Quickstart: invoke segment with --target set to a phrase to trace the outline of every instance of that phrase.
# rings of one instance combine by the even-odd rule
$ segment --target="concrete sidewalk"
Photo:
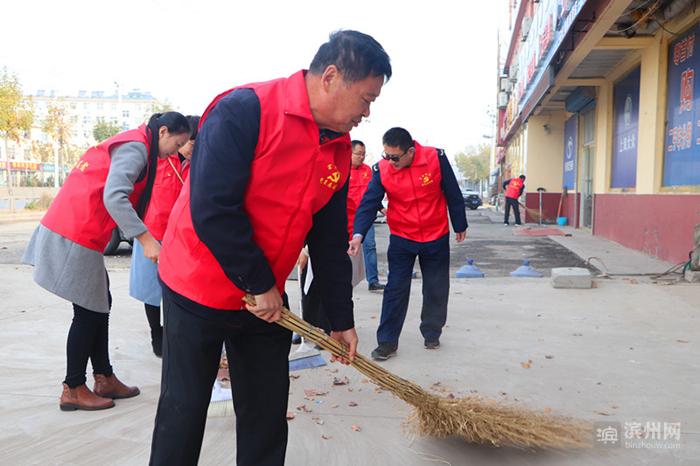
[[[629,279],[596,280],[597,287],[589,290],[552,289],[548,279],[523,279],[495,277],[475,280],[452,280],[448,321],[439,351],[425,351],[418,328],[421,302],[420,279],[413,282],[409,311],[397,356],[384,363],[389,370],[439,394],[461,396],[474,393],[536,409],[548,410],[620,427],[622,436],[637,426],[680,422],[681,438],[613,447],[598,446],[583,452],[532,452],[468,445],[457,439],[418,438],[404,433],[401,426],[410,408],[386,391],[379,391],[353,368],[334,365],[301,371],[291,382],[289,409],[297,415],[289,424],[290,433],[287,460],[288,465],[638,465],[696,465],[700,456],[700,364],[699,353],[700,286],[682,283],[670,287]],[[110,349],[115,372],[127,383],[139,385],[143,394],[133,399],[117,401],[116,408],[99,412],[60,412],[57,405],[65,366],[65,337],[73,314],[68,303],[40,289],[31,280],[31,268],[9,263],[0,264],[0,294],[5,300],[0,313],[0,433],[0,464],[147,464],[159,387],[160,362],[151,352],[146,320],[140,303],[128,297],[128,269],[109,267],[114,306],[110,321]],[[200,463],[208,466],[235,463],[234,416],[209,418]],[[358,285],[354,298],[361,353],[368,355],[373,348],[382,297]],[[510,234],[502,225],[474,222],[470,232],[475,238]],[[600,242],[594,237],[581,242],[576,234],[570,238],[584,255]],[[293,309],[297,311],[298,283],[289,281],[287,288]],[[306,399],[304,389],[326,390],[329,394]],[[333,378],[347,376],[350,382],[347,386],[333,386]],[[633,260],[622,249],[619,261]]]

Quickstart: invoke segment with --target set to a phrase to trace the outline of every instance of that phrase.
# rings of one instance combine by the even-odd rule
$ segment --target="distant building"
[[[63,109],[71,127],[70,138],[68,142],[71,146],[86,149],[97,142],[93,136],[93,129],[96,123],[101,120],[105,122],[117,124],[123,131],[141,125],[152,114],[154,106],[160,102],[148,92],[135,89],[125,93],[81,90],[75,95],[58,95],[55,91],[39,90],[28,96],[33,101],[34,121],[30,133],[24,135],[20,143],[9,142],[6,155],[4,144],[0,144],[0,186],[6,185],[7,176],[6,172],[8,157],[14,180],[13,185],[26,184],[28,179],[33,178],[44,181],[53,175],[55,168],[53,159],[50,163],[41,163],[39,156],[33,148],[32,142],[43,144],[52,142],[42,129],[50,107],[59,107]]]

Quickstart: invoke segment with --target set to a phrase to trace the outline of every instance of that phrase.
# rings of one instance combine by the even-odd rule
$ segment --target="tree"
[[[455,162],[461,173],[466,179],[474,182],[483,179],[488,178],[489,174],[489,169],[490,147],[488,144],[480,144],[482,145],[469,147],[464,151],[455,156]]]
[[[53,104],[48,107],[47,116],[42,125],[42,129],[58,146],[58,161],[57,161],[59,177],[58,178],[59,185],[62,184],[63,175],[63,168],[65,161],[70,140],[72,126],[64,108],[60,102],[55,105]]]
[[[52,146],[48,143],[44,143],[37,141],[32,141],[32,146],[31,150],[34,157],[36,159],[43,163],[52,163],[54,160],[54,152]]]
[[[7,69],[3,68],[0,78],[0,135],[4,140],[8,188],[12,196],[12,182],[10,172],[10,164],[8,150],[8,145],[9,139],[19,143],[21,135],[30,131],[33,121],[33,112],[31,100],[26,100],[23,94],[17,77],[8,73]]]
[[[92,131],[94,139],[99,143],[116,134],[120,132],[121,128],[117,123],[109,123],[101,119],[99,119],[93,128],[93,131]]]

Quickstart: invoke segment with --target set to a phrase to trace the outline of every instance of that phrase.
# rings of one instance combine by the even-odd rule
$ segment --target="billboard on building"
[[[700,185],[700,112],[697,111],[700,92],[694,92],[697,86],[694,76],[699,63],[698,57],[694,52],[694,47],[700,24],[696,24],[670,44],[668,62],[667,117],[667,127],[665,136],[663,186]]]
[[[627,188],[636,186],[637,148],[639,120],[640,80],[640,68],[638,67],[624,78],[615,84],[613,93],[614,119],[613,150],[611,172],[611,188]]]
[[[578,139],[577,141],[578,131],[578,114],[574,114],[565,122],[564,133],[564,153],[563,176],[563,188],[574,189],[576,178],[577,155]]]

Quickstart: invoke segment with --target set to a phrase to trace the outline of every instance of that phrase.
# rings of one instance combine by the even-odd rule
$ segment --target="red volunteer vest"
[[[178,155],[171,155],[166,158],[160,158],[159,157],[150,200],[143,221],[149,231],[157,241],[162,241],[173,206],[182,188],[183,183],[181,180],[182,176],[180,173],[180,161]]]
[[[307,235],[312,226],[312,218],[345,183],[349,175],[351,151],[350,139],[348,134],[319,145],[319,129],[310,111],[303,70],[287,78],[241,86],[254,90],[260,102],[260,131],[252,163],[244,205],[252,226],[253,239],[262,250],[276,278],[276,285],[280,292],[284,292],[284,283],[294,267]],[[188,178],[174,207],[164,238],[159,263],[159,276],[172,290],[199,304],[222,310],[238,310],[244,308],[242,299],[246,293],[231,282],[209,249],[198,237],[193,227],[190,209],[190,183]],[[209,111],[234,88],[218,96],[209,106],[200,120],[201,126]]]
[[[147,152],[151,151],[146,125],[141,125],[138,129],[122,132],[87,150],[71,172],[41,222],[45,227],[58,234],[89,249],[102,253],[109,241],[116,224],[109,214],[103,202],[103,193],[110,166],[110,152],[115,146],[128,142],[139,142],[145,144]],[[135,206],[146,184],[146,176],[144,179],[135,183],[133,191],[129,198],[131,205]]]
[[[441,173],[437,150],[431,147],[423,147],[414,141],[415,153],[414,160],[410,166],[399,170],[395,169],[388,161],[382,159],[379,163],[381,181],[388,196],[387,221],[391,233],[413,241],[426,242],[435,240],[449,232],[446,201],[441,186]]]
[[[371,167],[365,164],[363,164],[356,168],[351,167],[350,172],[347,206],[348,222],[348,230],[350,238],[353,232],[353,225],[357,208],[358,208],[362,198],[367,189],[372,177],[372,172]]]
[[[518,177],[511,179],[505,190],[505,196],[509,198],[513,198],[517,199],[520,195],[520,190],[524,184],[523,180]]]

